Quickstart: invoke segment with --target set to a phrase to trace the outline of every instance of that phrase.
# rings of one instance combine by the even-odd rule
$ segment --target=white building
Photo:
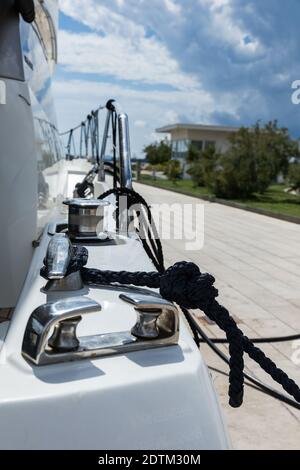
[[[173,158],[181,159],[185,159],[190,143],[200,150],[203,150],[210,146],[214,146],[218,152],[223,153],[229,149],[230,145],[229,138],[231,134],[237,132],[239,128],[234,127],[207,125],[183,124],[176,124],[162,127],[156,130],[156,132],[169,135],[170,136],[173,153]]]

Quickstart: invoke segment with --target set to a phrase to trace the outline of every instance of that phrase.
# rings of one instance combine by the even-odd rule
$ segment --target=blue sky
[[[300,137],[300,107],[291,103],[291,85],[294,80],[300,80],[300,0],[192,0],[83,0],[60,0],[59,64],[57,68],[54,85],[59,127],[64,130],[79,123],[91,109],[105,102],[110,98],[115,98],[130,118],[133,152],[141,156],[144,145],[159,138],[154,129],[160,126],[177,122],[189,122],[231,125],[250,125],[259,120],[278,119],[281,126],[287,126],[295,137]]]

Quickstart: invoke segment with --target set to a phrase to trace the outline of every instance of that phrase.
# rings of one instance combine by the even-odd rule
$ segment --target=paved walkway
[[[185,251],[183,242],[174,240],[163,242],[166,262],[166,266],[180,260],[190,260],[196,262],[202,270],[212,273],[216,278],[216,284],[220,292],[220,300],[230,311],[243,331],[250,337],[279,336],[300,333],[300,226],[217,204],[205,203],[198,199],[143,185],[136,184],[135,188],[151,203],[180,203],[205,204],[205,237],[204,248],[199,251]],[[227,405],[228,378],[213,372],[213,377],[226,417],[234,447],[240,449],[300,449],[300,412],[291,408],[248,387],[245,391],[245,401],[242,409],[234,410]],[[297,345],[291,342],[262,346],[263,350],[300,385],[300,341],[298,345],[299,366],[295,365],[291,359]],[[208,364],[226,372],[226,367],[206,346],[202,346],[202,351]],[[212,337],[222,337],[222,332],[214,325],[209,324],[201,313],[196,312],[200,322]],[[276,387],[252,361],[246,360],[247,365],[252,374]]]

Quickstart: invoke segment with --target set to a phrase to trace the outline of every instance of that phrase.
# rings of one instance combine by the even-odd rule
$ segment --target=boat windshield
[[[18,16],[15,12],[11,11],[4,16],[0,17],[0,77],[18,80],[24,80],[24,75],[22,55],[19,30],[19,20]]]

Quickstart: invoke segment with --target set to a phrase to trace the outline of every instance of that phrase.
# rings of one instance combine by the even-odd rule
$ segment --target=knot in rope
[[[185,308],[190,309],[197,309],[206,310],[213,302],[218,295],[218,290],[214,287],[215,279],[214,277],[207,273],[201,273],[199,267],[193,263],[189,262],[179,262],[169,268],[161,275],[160,282],[160,292],[163,297],[170,301],[172,301]]]
[[[88,261],[89,254],[87,249],[85,247],[81,246],[73,246],[73,252],[71,261],[69,265],[67,275],[80,271],[85,267]]]

